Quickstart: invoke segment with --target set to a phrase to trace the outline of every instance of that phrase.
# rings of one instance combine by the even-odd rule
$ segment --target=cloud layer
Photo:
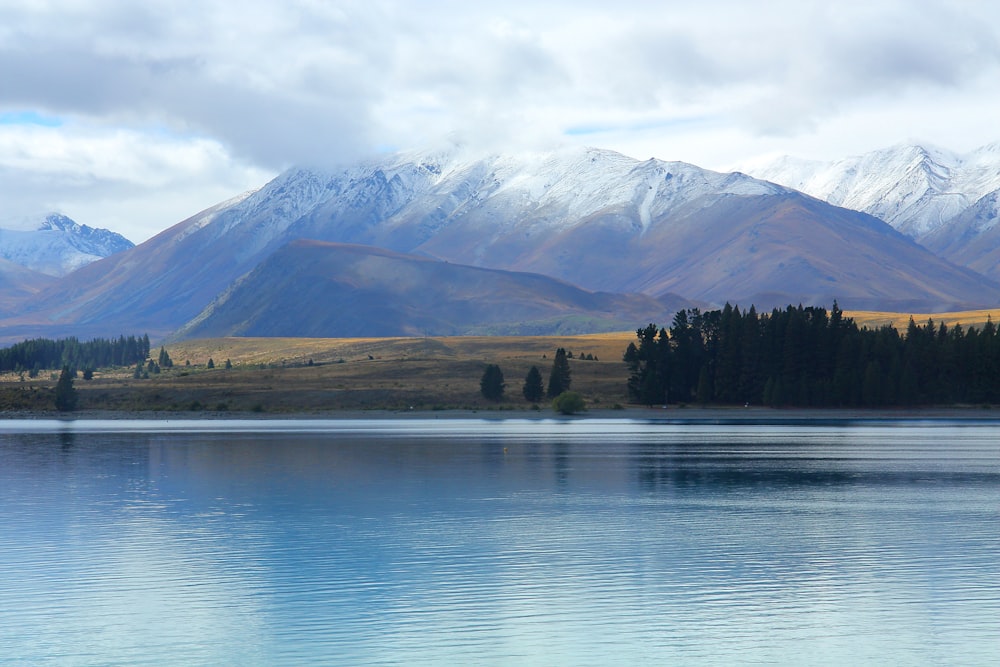
[[[0,6],[0,188],[9,209],[60,207],[83,222],[130,231],[137,241],[181,217],[154,205],[156,191],[206,207],[218,193],[234,194],[292,163],[339,163],[374,151],[425,145],[454,134],[491,148],[569,140],[616,148],[637,156],[686,160],[717,168],[768,150],[832,158],[831,150],[862,151],[913,138],[964,150],[998,139],[988,120],[1000,109],[1000,7],[993,3],[880,1],[831,3],[635,2],[613,10],[604,2],[509,2],[480,8],[479,3],[297,0],[287,1],[132,3],[109,0],[41,0]],[[130,221],[140,210],[148,197],[147,222]],[[118,197],[134,204],[115,209]]]

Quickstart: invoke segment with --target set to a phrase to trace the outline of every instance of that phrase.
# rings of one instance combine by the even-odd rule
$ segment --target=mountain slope
[[[41,290],[52,285],[56,281],[52,277],[27,268],[4,259],[0,258],[0,316],[10,316],[18,312],[25,300],[37,295]]]
[[[931,250],[961,265],[969,267],[995,280],[1000,280],[1000,224],[1000,190],[996,190],[984,196],[953,219],[946,225],[940,227],[924,237],[921,242]]]
[[[758,178],[782,184],[837,205],[869,213],[887,222],[898,230],[919,241],[943,227],[987,194],[1000,189],[1000,143],[985,146],[964,155],[917,145],[901,145],[831,162],[808,161],[787,157],[739,166],[741,170]]]
[[[38,272],[52,276],[62,276],[90,263],[133,247],[132,243],[117,233],[78,224],[66,216],[51,213],[38,222],[24,221],[18,225],[19,229],[0,229],[0,257]]]
[[[693,305],[680,299],[659,300],[639,295],[621,295],[588,292],[545,276],[475,268],[363,246],[299,240],[280,248],[177,333],[176,337],[269,336],[325,337],[462,335],[476,333],[562,333],[625,330],[644,320],[667,321],[673,311]]]
[[[807,161],[786,157],[742,167],[746,172],[767,180],[783,184],[834,204],[869,213],[885,221],[946,259],[984,274],[994,280],[1000,280],[1000,253],[995,252],[997,233],[992,231],[1000,220],[995,202],[1000,194],[1000,143],[994,143],[963,155],[915,145],[902,145],[828,163]]]

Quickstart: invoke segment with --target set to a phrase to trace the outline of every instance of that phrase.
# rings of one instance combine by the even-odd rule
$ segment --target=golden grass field
[[[174,411],[183,410],[255,411],[270,413],[310,413],[340,410],[392,409],[520,409],[532,407],[520,395],[524,379],[532,365],[537,366],[546,382],[556,348],[571,350],[572,389],[582,393],[590,406],[613,407],[627,402],[627,370],[621,356],[635,333],[617,333],[579,336],[334,339],[234,338],[195,340],[165,346],[175,364],[173,368],[138,381],[126,370],[96,373],[93,381],[76,380],[81,409]],[[4,378],[3,403],[6,410],[44,410],[55,383],[52,373],[24,382],[10,374]],[[479,390],[479,381],[487,363],[498,364],[506,377],[506,396],[500,404],[484,399]],[[595,362],[578,359],[587,354],[598,357]],[[233,369],[223,368],[227,358]],[[206,368],[211,358],[216,368]]]
[[[971,326],[977,328],[983,326],[990,318],[997,324],[997,317],[1000,313],[1000,309],[995,310],[979,310],[938,313],[896,313],[869,311],[845,311],[845,316],[853,318],[858,325],[874,328],[890,324],[900,331],[905,332],[911,316],[917,325],[924,326],[931,318],[936,325],[943,323],[950,327],[960,323],[965,329]]]
[[[627,405],[627,369],[621,357],[635,335],[634,331],[574,336],[379,338],[323,339],[299,338],[224,338],[187,341],[166,345],[175,367],[145,379],[133,380],[131,370],[98,371],[93,381],[76,380],[81,409],[132,411],[248,411],[285,414],[347,410],[520,409],[528,407],[520,392],[531,365],[537,366],[546,382],[556,348],[571,350],[572,389],[581,392],[591,407],[613,407]],[[0,410],[50,411],[56,375],[48,372],[33,380],[13,374],[0,375]],[[911,315],[921,326],[931,317],[936,323],[982,326],[995,312],[984,310],[949,313],[922,314],[846,311],[860,326],[875,327],[890,324],[904,332]],[[500,404],[484,399],[479,392],[479,381],[488,363],[498,364],[506,377],[506,396]],[[579,359],[590,353],[597,361]],[[227,358],[234,368],[223,369]],[[212,358],[215,369],[205,367]]]

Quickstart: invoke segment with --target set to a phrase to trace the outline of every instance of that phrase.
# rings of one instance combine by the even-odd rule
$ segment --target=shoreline
[[[874,410],[842,408],[686,407],[642,407],[632,406],[622,409],[598,408],[572,415],[562,415],[550,409],[482,409],[398,410],[388,409],[285,412],[199,411],[85,410],[63,413],[52,411],[18,411],[0,412],[0,421],[28,422],[41,420],[73,422],[80,421],[334,421],[342,420],[391,421],[415,419],[430,420],[476,419],[481,420],[627,420],[661,422],[675,424],[809,424],[863,422],[948,421],[1000,422],[1000,407],[972,407],[878,409]]]

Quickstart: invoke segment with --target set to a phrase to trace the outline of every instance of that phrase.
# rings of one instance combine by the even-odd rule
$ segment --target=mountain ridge
[[[918,240],[936,230],[987,194],[1000,189],[1000,141],[963,154],[918,144],[901,144],[863,154],[830,161],[807,160],[786,156],[739,165],[740,170],[759,178],[782,184],[833,204],[869,213],[884,220],[900,231]]]

